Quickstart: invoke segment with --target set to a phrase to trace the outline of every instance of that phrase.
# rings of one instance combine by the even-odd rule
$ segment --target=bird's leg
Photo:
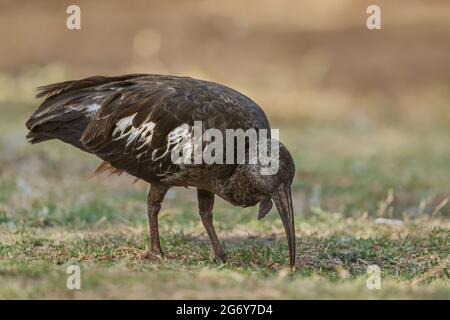
[[[220,260],[224,263],[226,260],[226,256],[223,248],[216,234],[213,224],[213,216],[212,212],[214,204],[214,194],[208,191],[198,189],[197,191],[199,206],[199,213],[203,224],[207,232],[209,237],[215,254],[215,258]]]
[[[168,189],[167,187],[152,184],[148,196],[148,214],[150,234],[150,247],[149,254],[163,255],[160,243],[158,227],[158,215],[160,211],[162,202],[166,193]]]

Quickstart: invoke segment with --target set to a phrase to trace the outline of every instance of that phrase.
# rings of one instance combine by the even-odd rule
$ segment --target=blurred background
[[[17,191],[34,190],[38,202],[56,190],[45,187],[47,182],[85,178],[98,161],[54,142],[33,147],[26,145],[24,121],[40,102],[34,98],[35,87],[49,83],[99,74],[150,73],[185,75],[219,82],[232,87],[249,96],[265,110],[273,126],[281,128],[281,139],[294,151],[298,169],[295,187],[297,213],[306,215],[319,208],[351,215],[380,215],[413,216],[424,213],[449,213],[448,197],[450,189],[450,106],[450,2],[445,0],[376,1],[381,8],[382,31],[366,29],[367,6],[375,2],[362,0],[282,1],[259,0],[219,1],[208,0],[138,1],[0,1],[0,175],[0,204],[11,217]],[[81,30],[68,30],[66,9],[72,3],[81,7]]]

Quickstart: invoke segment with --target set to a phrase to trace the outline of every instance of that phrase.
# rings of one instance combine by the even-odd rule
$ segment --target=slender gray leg
[[[208,191],[197,189],[198,200],[199,206],[199,213],[203,224],[207,232],[211,242],[214,251],[215,257],[223,262],[227,261],[226,260],[226,256],[223,248],[218,238],[213,225],[213,216],[212,212],[214,204],[214,194]]]
[[[164,197],[168,189],[167,187],[153,184],[150,188],[148,196],[148,214],[150,234],[150,247],[149,254],[153,254],[162,255],[163,253],[160,243],[158,225],[158,217]]]

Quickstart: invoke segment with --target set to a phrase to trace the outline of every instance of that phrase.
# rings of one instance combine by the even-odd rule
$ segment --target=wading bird
[[[165,195],[169,188],[176,186],[193,187],[197,189],[199,213],[203,224],[210,239],[216,259],[225,261],[226,257],[213,225],[213,208],[215,194],[234,205],[244,207],[259,205],[258,219],[262,218],[272,209],[272,201],[275,203],[284,226],[289,247],[290,265],[294,268],[296,249],[294,219],[291,192],[291,185],[295,172],[295,165],[289,152],[283,144],[279,143],[278,172],[270,175],[261,174],[259,163],[209,164],[177,164],[172,161],[171,152],[196,121],[200,121],[205,129],[214,128],[225,134],[227,129],[263,129],[270,130],[269,122],[261,108],[249,98],[230,88],[216,83],[185,77],[158,75],[135,74],[112,77],[95,76],[83,79],[52,84],[38,88],[37,98],[46,98],[25,124],[30,131],[26,138],[33,144],[52,139],[58,139],[104,160],[95,172],[127,173],[150,184],[148,199],[148,214],[150,234],[150,246],[148,254],[162,254],[158,228],[158,215]]]

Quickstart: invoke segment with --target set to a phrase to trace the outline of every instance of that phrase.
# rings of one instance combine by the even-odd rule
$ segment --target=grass
[[[23,226],[19,230],[11,231],[2,224],[1,231],[2,236],[0,274],[3,285],[0,291],[1,298],[231,298],[449,298],[448,252],[450,237],[448,227],[430,227],[434,223],[442,226],[442,221],[417,221],[395,228],[375,224],[372,218],[354,220],[328,213],[322,213],[317,217],[298,220],[298,231],[301,236],[298,241],[299,255],[297,270],[294,276],[285,268],[287,248],[281,228],[273,217],[259,228],[248,222],[248,235],[242,232],[247,225],[239,225],[236,231],[218,230],[224,242],[230,259],[226,264],[217,264],[211,257],[208,241],[199,223],[181,224],[176,227],[166,223],[167,214],[162,214],[162,243],[167,253],[163,258],[141,259],[141,253],[145,250],[147,242],[147,232],[144,224],[133,227],[120,223],[107,222],[70,229],[64,226],[38,227]],[[82,290],[74,292],[65,288],[66,268],[73,263],[82,267]],[[382,290],[370,290],[366,288],[367,266],[377,264],[382,270]],[[358,230],[359,236],[351,235],[351,230]],[[190,212],[191,219],[196,220],[196,213]],[[330,224],[336,225],[332,233],[329,227]]]

